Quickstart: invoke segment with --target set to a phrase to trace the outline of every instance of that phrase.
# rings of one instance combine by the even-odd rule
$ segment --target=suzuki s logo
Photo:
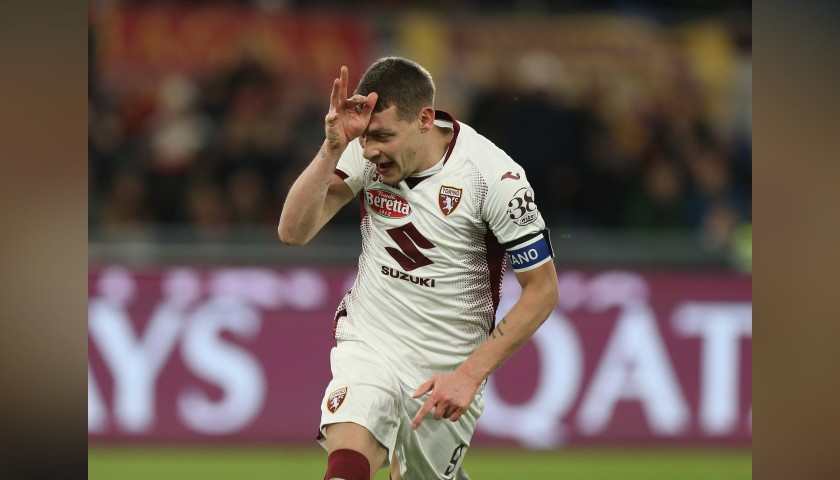
[[[461,200],[463,188],[445,186],[441,186],[439,193],[439,206],[442,213],[446,216],[448,216],[455,211]]]
[[[398,194],[386,190],[376,189],[365,190],[365,196],[367,204],[373,212],[381,216],[391,218],[402,218],[411,214],[411,207],[407,200]]]

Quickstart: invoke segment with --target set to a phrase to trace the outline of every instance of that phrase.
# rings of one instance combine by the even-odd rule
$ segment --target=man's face
[[[396,107],[392,105],[385,110],[373,114],[367,129],[358,139],[364,150],[362,155],[368,160],[376,165],[376,172],[380,174],[384,183],[395,185],[419,169],[418,154],[421,136],[419,119],[409,121],[399,118]]]

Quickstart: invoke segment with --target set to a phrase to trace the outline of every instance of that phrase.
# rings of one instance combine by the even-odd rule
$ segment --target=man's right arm
[[[283,243],[293,245],[302,245],[308,242],[354,195],[350,187],[334,173],[337,163],[351,141],[360,136],[368,126],[378,96],[374,91],[367,96],[357,95],[347,98],[348,90],[348,68],[342,65],[339,77],[334,80],[330,98],[330,109],[325,118],[325,141],[320,150],[308,167],[304,170],[291,187],[282,210],[278,227],[278,235]]]
[[[278,234],[281,241],[288,245],[304,245],[345,205],[355,196],[350,187],[333,172],[343,150],[330,149],[326,140],[315,158],[296,180],[290,189],[283,207],[278,226]]]

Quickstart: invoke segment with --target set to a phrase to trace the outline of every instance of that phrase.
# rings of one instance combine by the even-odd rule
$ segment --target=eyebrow
[[[369,136],[374,135],[393,135],[397,132],[391,130],[379,128],[380,129],[369,130],[365,132],[365,135]]]

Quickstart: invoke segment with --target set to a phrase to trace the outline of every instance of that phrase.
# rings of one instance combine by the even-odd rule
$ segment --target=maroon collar
[[[446,155],[444,159],[444,163],[445,165],[451,155],[454,150],[460,130],[460,126],[456,119],[452,115],[447,112],[440,110],[435,110],[435,120],[442,120],[451,122],[453,125],[454,134],[452,139],[450,142]]]

